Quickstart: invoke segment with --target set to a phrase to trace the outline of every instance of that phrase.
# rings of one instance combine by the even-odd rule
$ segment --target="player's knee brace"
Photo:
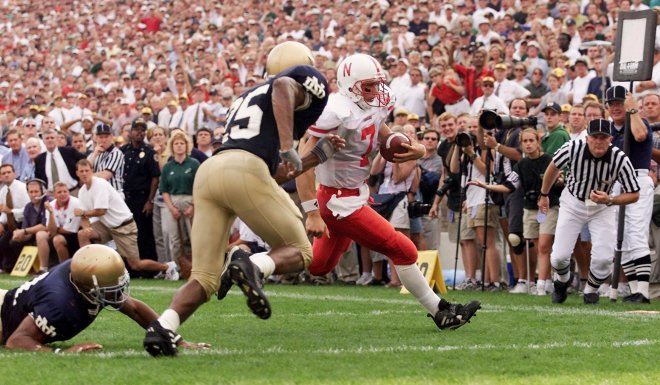
[[[514,254],[520,254],[524,252],[525,244],[521,233],[510,233],[508,236],[508,241],[513,250]]]

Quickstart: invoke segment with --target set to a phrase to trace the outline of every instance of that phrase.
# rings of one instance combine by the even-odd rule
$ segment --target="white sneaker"
[[[523,282],[519,281],[510,291],[509,289],[509,293],[514,294],[526,294],[528,291],[528,286],[526,282]]]
[[[536,285],[536,295],[541,296],[543,296],[547,295],[546,288],[546,280],[538,280],[537,284]]]
[[[167,270],[166,270],[164,279],[166,280],[177,281],[179,280],[179,272],[178,272],[176,263],[173,261],[171,261],[166,263],[168,266]]]
[[[604,283],[598,288],[597,292],[599,295],[599,297],[609,297],[610,289],[610,284],[608,283]]]
[[[373,278],[372,273],[363,272],[359,278],[356,282],[356,286],[357,285],[365,286],[370,284],[373,280]]]

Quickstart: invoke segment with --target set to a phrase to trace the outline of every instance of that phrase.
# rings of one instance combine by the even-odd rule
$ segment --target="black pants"
[[[4,270],[5,272],[10,273],[16,263],[22,249],[22,245],[11,241],[13,235],[13,231],[7,230],[0,236],[0,269]]]
[[[138,247],[141,259],[147,259],[158,260],[153,233],[153,218],[151,214],[145,215],[142,211],[149,196],[149,191],[125,191],[126,203],[132,213],[138,229]]]

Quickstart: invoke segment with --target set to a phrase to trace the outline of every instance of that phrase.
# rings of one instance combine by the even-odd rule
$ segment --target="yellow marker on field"
[[[441,264],[437,250],[418,251],[418,258],[416,262],[425,278],[426,281],[433,290],[442,294],[448,293],[442,273]],[[402,294],[409,294],[409,291],[403,286],[400,292]]]
[[[25,277],[29,274],[31,269],[34,268],[35,271],[39,271],[39,262],[37,257],[38,255],[38,250],[36,246],[25,246],[22,250],[20,255],[10,275],[13,276]]]

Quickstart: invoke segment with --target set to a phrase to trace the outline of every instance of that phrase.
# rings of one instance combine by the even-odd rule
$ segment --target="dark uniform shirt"
[[[247,151],[263,159],[269,167],[270,173],[274,175],[280,162],[279,153],[280,146],[279,137],[272,106],[272,84],[275,79],[282,77],[289,77],[293,79],[304,87],[311,101],[307,108],[294,112],[294,122],[293,133],[294,139],[300,139],[308,128],[318,119],[327,103],[329,90],[327,82],[321,73],[311,66],[302,65],[293,67],[270,79],[265,83],[246,91],[232,104],[228,113],[226,138],[219,151],[238,149]]]
[[[17,288],[7,291],[0,313],[2,324],[2,338],[1,342],[3,346],[27,315],[33,318],[37,327],[47,336],[45,343],[69,340],[82,331],[94,321],[101,309],[101,305],[91,302],[78,292],[69,279],[71,261],[70,259],[57,266],[49,272],[39,276]]]
[[[637,142],[630,131],[629,134],[630,151],[626,154],[629,158],[632,164],[634,169],[643,169],[648,170],[650,166],[651,156],[653,145],[653,133],[650,129],[648,123],[644,120],[647,130],[647,136],[645,141],[641,142]],[[612,135],[613,135],[612,145],[624,150],[624,129],[613,125]]]
[[[543,154],[538,158],[534,159],[528,158],[524,158],[515,164],[505,183],[508,188],[513,189],[520,186],[524,194],[524,208],[530,210],[536,210],[538,207],[538,198],[540,194],[543,179],[545,171],[552,160],[551,156],[547,154]],[[562,188],[553,185],[549,193],[549,206],[551,207],[559,205],[559,198],[561,194]]]
[[[158,163],[156,159],[156,154],[152,147],[146,144],[142,144],[139,148],[136,148],[130,143],[121,147],[124,157],[124,190],[126,193],[137,192],[150,192],[152,178],[160,176],[160,171]]]

